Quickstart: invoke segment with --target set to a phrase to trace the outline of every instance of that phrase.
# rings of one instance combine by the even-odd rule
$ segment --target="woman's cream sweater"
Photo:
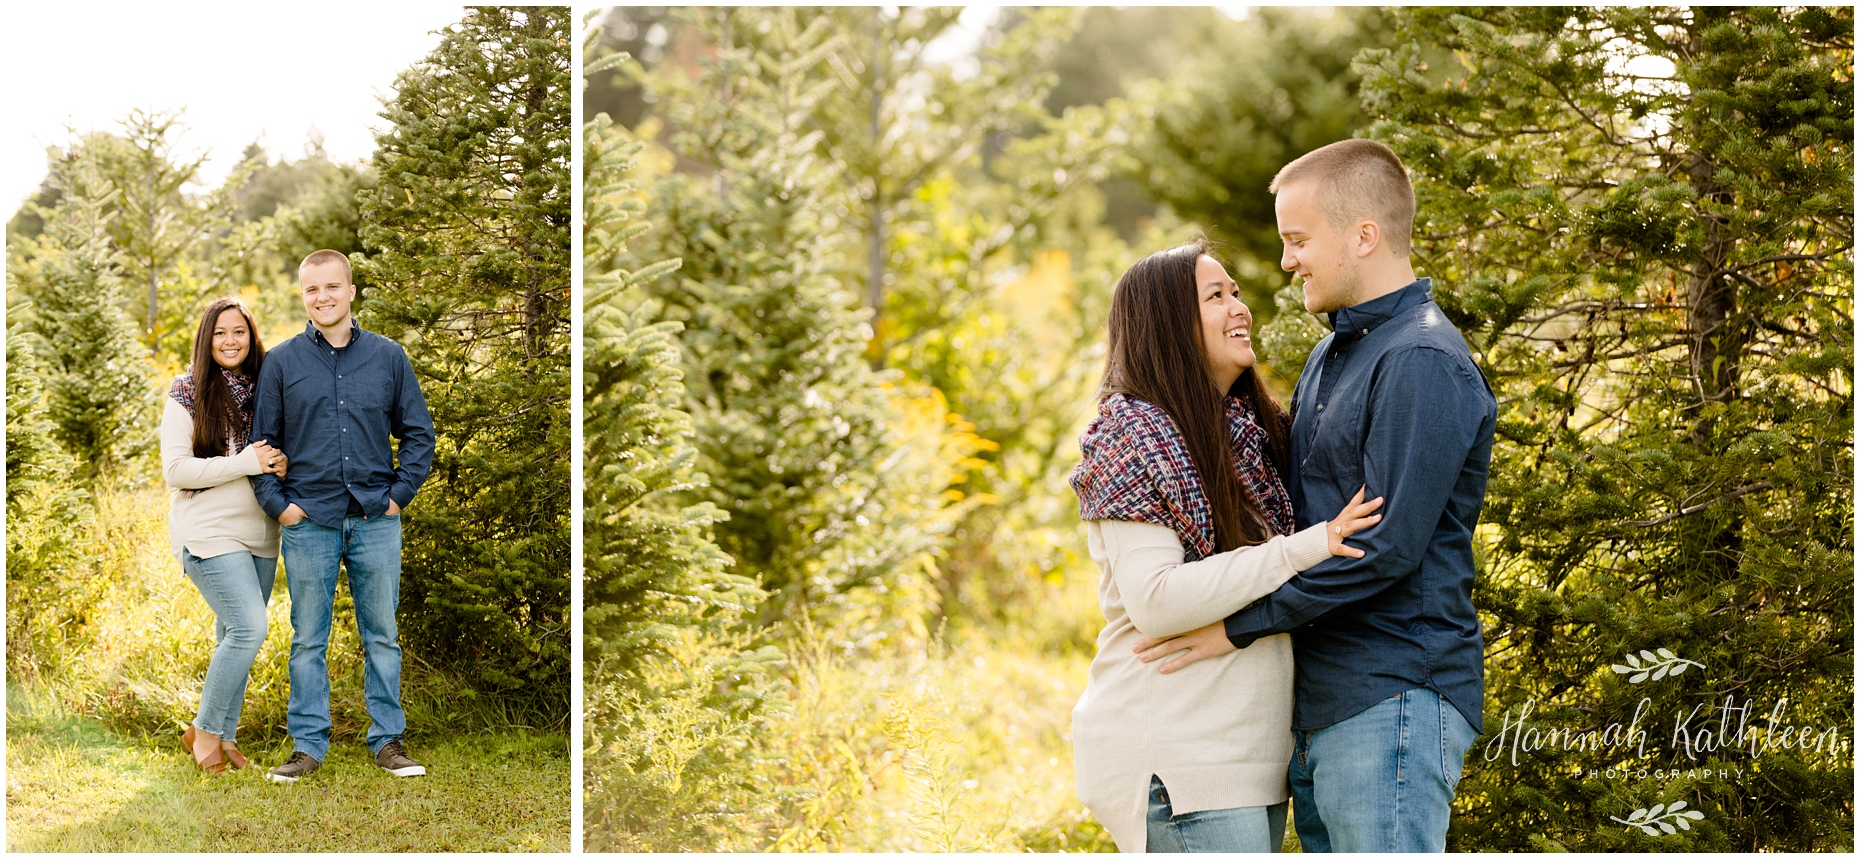
[[[1161,662],[1141,663],[1131,648],[1139,638],[1185,633],[1224,619],[1330,555],[1323,524],[1187,564],[1179,537],[1167,526],[1127,521],[1087,521],[1090,554],[1101,569],[1100,603],[1107,624],[1099,636],[1087,688],[1073,711],[1073,743],[1079,797],[1125,852],[1145,852],[1148,787],[1153,774],[1166,784],[1174,813],[1275,804],[1288,799],[1287,767],[1290,762],[1293,668],[1290,636],[1281,634],[1261,639],[1244,649],[1202,660],[1166,676],[1158,672]]]
[[[192,448],[193,419],[179,402],[166,397],[160,435],[164,479],[173,492],[169,523],[172,553],[179,559],[183,547],[197,559],[245,550],[258,557],[277,558],[281,531],[277,522],[266,515],[258,503],[247,477],[262,472],[256,453],[250,446],[233,455],[204,458],[194,456]],[[184,489],[205,490],[190,495]]]

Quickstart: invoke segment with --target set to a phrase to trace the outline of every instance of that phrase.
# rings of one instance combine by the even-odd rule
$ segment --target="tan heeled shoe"
[[[241,770],[250,764],[249,759],[240,752],[235,745],[223,741],[221,745],[221,753],[225,760],[232,770]]]
[[[196,748],[194,743],[197,733],[195,728],[191,725],[183,732],[182,741],[199,769],[208,773],[217,775],[226,772],[228,765],[223,750],[217,745],[204,754]]]

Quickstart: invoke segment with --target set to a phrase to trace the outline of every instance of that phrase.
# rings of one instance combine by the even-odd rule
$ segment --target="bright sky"
[[[43,1],[9,6],[0,16],[0,80],[5,80],[5,122],[0,124],[0,219],[10,217],[22,200],[37,191],[45,172],[45,147],[69,141],[68,129],[116,131],[132,107],[155,111],[183,108],[180,152],[209,154],[201,179],[216,187],[255,139],[273,156],[300,157],[313,128],[323,136],[325,150],[337,161],[364,160],[374,149],[373,131],[386,124],[379,116],[382,99],[391,96],[396,74],[423,57],[438,43],[433,31],[460,20],[464,9],[454,5],[390,2],[274,6],[267,4],[200,4],[185,6]]]

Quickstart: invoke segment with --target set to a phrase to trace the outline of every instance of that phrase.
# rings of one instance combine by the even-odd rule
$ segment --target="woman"
[[[182,739],[200,769],[216,774],[249,764],[236,748],[235,735],[248,675],[269,628],[266,607],[275,578],[280,536],[279,526],[259,507],[247,477],[261,473],[285,474],[287,457],[263,441],[247,443],[253,419],[254,390],[265,352],[248,309],[236,298],[212,301],[202,316],[193,345],[191,366],[171,384],[161,427],[164,478],[173,491],[169,523],[172,548],[187,575],[216,614],[217,644],[205,679],[199,711]]]
[[[1140,661],[1134,645],[1142,638],[1167,638],[1220,621],[1328,556],[1362,556],[1342,539],[1379,521],[1380,498],[1363,504],[1361,491],[1334,519],[1293,534],[1293,510],[1279,473],[1285,468],[1290,421],[1259,380],[1250,340],[1252,317],[1205,239],[1152,254],[1131,267],[1117,283],[1111,305],[1107,364],[1097,417],[1080,441],[1085,458],[1071,476],[1088,528],[1090,553],[1103,571],[1099,600],[1106,619],[1086,691],[1074,710],[1073,732],[1079,796],[1124,852],[1270,852],[1283,836],[1292,743],[1292,657],[1289,636],[1279,635],[1165,674]]]

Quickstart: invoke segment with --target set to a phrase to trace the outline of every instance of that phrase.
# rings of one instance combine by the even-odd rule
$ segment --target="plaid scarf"
[[[1137,521],[1168,526],[1179,535],[1189,562],[1217,554],[1211,506],[1180,433],[1167,413],[1153,403],[1114,393],[1099,403],[1099,414],[1079,440],[1084,457],[1068,479],[1080,499],[1081,518]],[[1249,404],[1238,398],[1227,398],[1226,410],[1237,477],[1264,513],[1273,534],[1291,534],[1295,527],[1289,495],[1266,453],[1267,437]]]
[[[240,453],[247,445],[253,420],[255,387],[252,381],[243,376],[216,365],[227,384],[232,397],[227,416],[229,425],[233,428],[228,448],[228,454]],[[196,395],[194,379],[190,368],[174,380],[168,392],[169,396],[184,407],[190,417],[196,418]]]

